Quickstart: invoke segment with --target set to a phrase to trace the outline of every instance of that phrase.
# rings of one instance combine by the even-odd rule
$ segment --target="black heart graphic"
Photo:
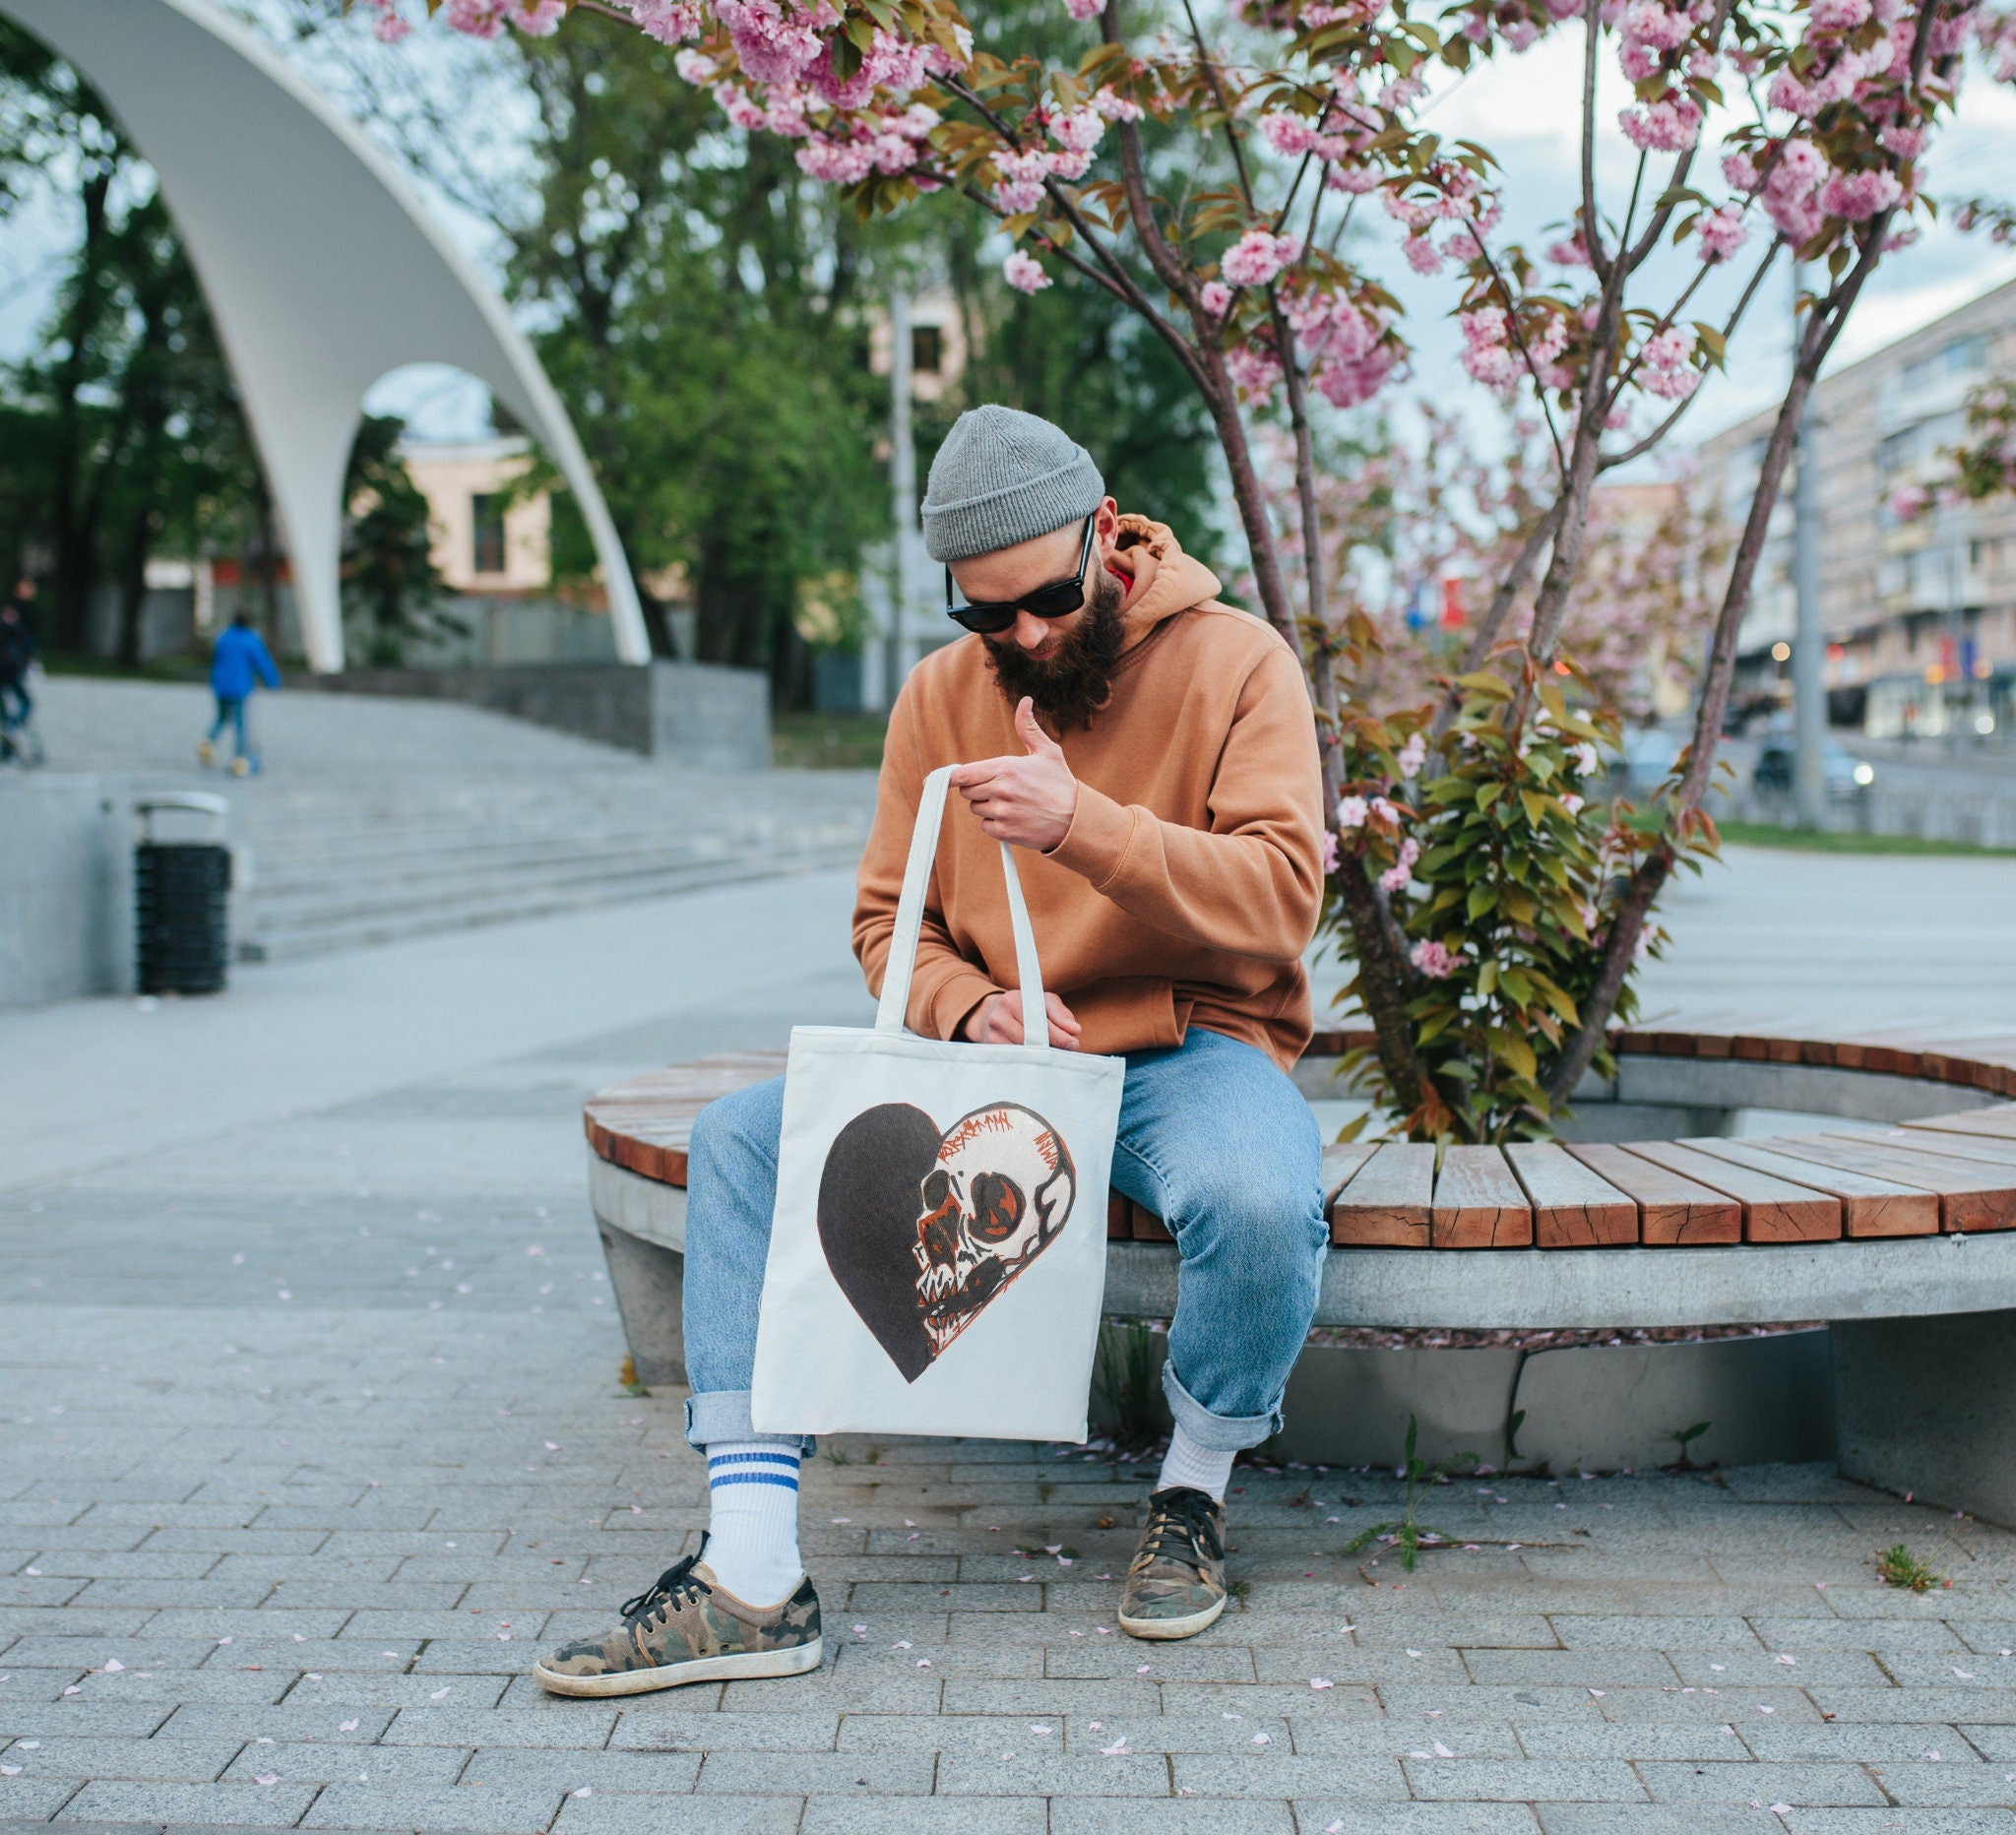
[[[835,1137],[822,1171],[816,1217],[822,1251],[843,1294],[909,1383],[914,1380],[1061,1234],[1075,1200],[1075,1169],[1065,1143],[1045,1119],[1019,1104],[1001,1103],[970,1112],[942,1134],[928,1115],[909,1104],[881,1104],[852,1118]]]

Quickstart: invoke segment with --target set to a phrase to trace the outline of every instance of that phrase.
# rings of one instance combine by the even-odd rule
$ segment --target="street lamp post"
[[[1796,432],[1794,575],[1796,628],[1794,641],[1795,789],[1797,819],[1801,827],[1817,829],[1824,825],[1826,801],[1823,750],[1826,733],[1826,706],[1823,668],[1825,644],[1821,609],[1817,455],[1814,439],[1813,395],[1807,393]],[[1803,264],[1794,264],[1795,335],[1798,322],[1797,302],[1803,287]]]

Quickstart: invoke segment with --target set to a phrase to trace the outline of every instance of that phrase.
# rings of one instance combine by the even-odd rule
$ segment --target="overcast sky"
[[[1520,57],[1498,59],[1458,80],[1446,74],[1426,120],[1444,136],[1473,138],[1491,148],[1503,164],[1506,219],[1494,240],[1520,240],[1537,249],[1552,238],[1544,229],[1570,210],[1576,187],[1579,50],[1566,34]],[[1855,359],[2016,276],[2016,253],[1940,223],[1917,245],[1885,259],[1833,357],[1835,366]],[[54,190],[29,202],[0,235],[0,356],[16,357],[31,349],[49,310],[51,285],[73,231],[73,212]],[[1785,375],[1791,283],[1780,266],[1732,349],[1729,374],[1710,379],[1684,426],[1687,439],[1699,439],[1770,404]],[[1976,71],[1961,103],[1961,123],[1939,143],[1931,158],[1929,189],[1942,199],[1994,190],[2016,163],[2016,94],[1991,86]],[[1418,348],[1415,388],[1448,405],[1478,400],[1479,392],[1457,367],[1451,281],[1416,277],[1398,260],[1382,213],[1374,224],[1377,242],[1361,244],[1408,306],[1408,324]],[[452,438],[480,428],[483,397],[478,385],[434,371],[382,386],[372,406],[404,411],[426,435]],[[455,46],[438,26],[396,48],[362,45],[362,55],[450,65],[477,47]],[[481,226],[436,197],[432,201],[455,237],[481,266],[493,268],[497,251]],[[1634,155],[1618,135],[1608,133],[1599,168],[1606,199],[1623,198]],[[1696,298],[1699,317],[1717,319],[1739,284],[1732,268]],[[1606,69],[1599,118],[1609,124],[1630,96],[1612,65]],[[288,48],[298,66],[342,99],[331,63]],[[1693,269],[1692,255],[1678,250],[1666,259],[1670,294]],[[493,122],[480,155],[494,161],[502,152]],[[361,34],[363,22],[354,15],[345,30]],[[1646,299],[1664,303],[1655,285]]]

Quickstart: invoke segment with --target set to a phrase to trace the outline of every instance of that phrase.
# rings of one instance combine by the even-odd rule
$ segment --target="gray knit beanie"
[[[927,553],[939,562],[961,561],[1038,538],[1091,515],[1105,496],[1102,479],[1089,453],[1058,428],[1038,416],[995,404],[969,410],[958,418],[931,465],[921,516]]]

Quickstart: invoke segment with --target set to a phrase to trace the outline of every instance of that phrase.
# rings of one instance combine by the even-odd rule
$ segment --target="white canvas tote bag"
[[[927,889],[953,767],[927,776],[916,819],[874,1030],[799,1026],[790,1035],[777,1192],[755,1354],[751,1419],[761,1433],[855,1431],[1082,1442],[1103,1288],[1106,1197],[1124,1075],[1123,1059],[1050,1047],[1038,956],[1010,847],[1000,846],[1024,1000],[1024,1045],[930,1041],[904,1029]]]

